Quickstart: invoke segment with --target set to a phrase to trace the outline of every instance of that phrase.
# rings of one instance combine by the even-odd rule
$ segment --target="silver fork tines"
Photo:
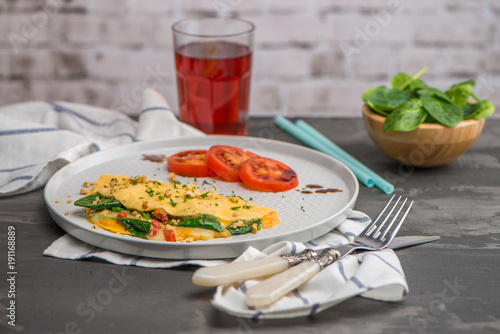
[[[356,243],[360,243],[374,247],[383,247],[390,243],[396,235],[405,219],[413,204],[413,201],[410,201],[408,206],[400,219],[387,238],[386,236],[390,231],[406,204],[408,200],[406,197],[398,209],[399,202],[402,198],[402,195],[398,198],[390,210],[385,216],[382,222],[378,225],[379,220],[383,217],[385,212],[393,200],[395,196],[394,194],[385,206],[372,221],[358,236],[355,240]],[[392,217],[387,227],[381,232],[382,229],[391,217]],[[398,211],[393,215],[394,210]]]

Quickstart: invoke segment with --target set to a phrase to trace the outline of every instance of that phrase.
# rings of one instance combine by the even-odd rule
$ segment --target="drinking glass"
[[[247,126],[253,41],[254,24],[246,20],[238,18],[206,17],[185,19],[175,23],[172,27],[173,32],[180,116],[181,121],[193,126],[208,134],[220,134],[247,135]]]

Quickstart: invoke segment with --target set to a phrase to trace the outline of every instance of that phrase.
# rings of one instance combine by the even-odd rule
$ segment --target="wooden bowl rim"
[[[475,120],[472,119],[463,121],[457,125],[453,127],[446,127],[442,125],[438,124],[430,124],[428,123],[420,124],[417,129],[413,130],[414,131],[418,129],[438,130],[449,129],[455,129],[461,127],[465,127],[477,124],[485,121],[484,117],[483,119]],[[385,117],[374,112],[365,104],[362,108],[363,114],[368,117],[381,124],[385,121]]]

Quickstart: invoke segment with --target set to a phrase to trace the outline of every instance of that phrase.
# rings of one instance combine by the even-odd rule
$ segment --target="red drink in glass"
[[[195,127],[208,134],[226,134],[247,135],[247,116],[248,112],[251,66],[251,51],[248,46],[233,42],[217,41],[209,42],[192,42],[178,47],[175,54],[180,113],[181,120]]]
[[[222,134],[247,135],[247,119],[248,115],[253,36],[255,27],[251,22],[238,18],[210,17],[183,19],[172,26],[173,32],[180,114],[181,121],[193,126],[208,134]]]

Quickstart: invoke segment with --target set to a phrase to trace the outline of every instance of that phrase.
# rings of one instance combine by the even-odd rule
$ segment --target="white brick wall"
[[[44,100],[66,100],[119,109],[129,114],[138,114],[140,105],[140,95],[146,86],[154,87],[165,95],[175,109],[177,105],[171,29],[171,24],[183,17],[221,12],[242,16],[254,22],[257,26],[253,59],[253,73],[251,85],[251,115],[276,115],[334,117],[339,116],[360,117],[361,95],[366,88],[381,84],[388,84],[390,77],[400,71],[414,73],[425,66],[430,69],[424,78],[434,86],[444,88],[451,83],[471,78],[478,80],[476,92],[481,98],[489,98],[500,108],[500,0],[169,0],[0,0],[0,105],[35,99]]]

